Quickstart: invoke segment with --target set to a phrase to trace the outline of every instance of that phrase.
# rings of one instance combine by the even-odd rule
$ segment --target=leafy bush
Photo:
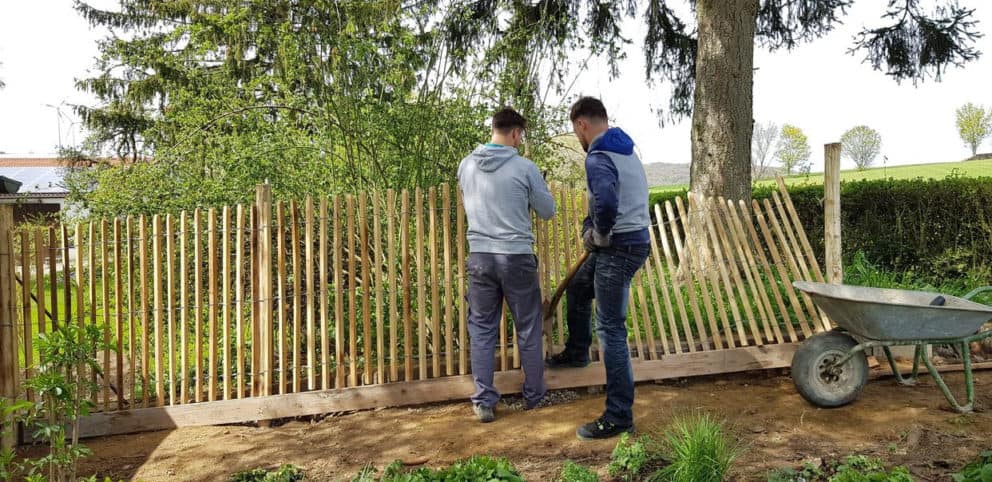
[[[262,468],[239,472],[231,476],[230,482],[293,482],[305,480],[302,470],[298,467],[289,464],[285,464],[273,471]]]
[[[992,451],[985,451],[979,456],[978,460],[967,465],[959,472],[952,475],[954,482],[983,482],[992,481]]]
[[[841,460],[828,462],[819,467],[808,464],[798,471],[790,468],[779,470],[769,474],[768,481],[773,482],[913,482],[913,478],[905,467],[900,466],[887,470],[879,459],[859,455],[857,456],[848,456]]]
[[[608,472],[610,476],[619,478],[624,481],[635,480],[650,461],[660,456],[656,442],[649,436],[633,437],[627,433],[623,433],[613,451],[611,457],[611,461],[608,467]]]
[[[676,418],[665,433],[665,446],[669,464],[656,473],[651,479],[676,482],[719,482],[725,479],[736,456],[736,448],[725,431],[722,423],[708,414],[694,414]]]
[[[558,480],[562,482],[598,482],[599,480],[598,476],[588,468],[577,464],[567,459],[563,465],[561,474]]]

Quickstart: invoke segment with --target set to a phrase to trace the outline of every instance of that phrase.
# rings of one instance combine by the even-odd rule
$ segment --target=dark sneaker
[[[488,423],[493,422],[495,418],[494,409],[480,404],[473,404],[473,410],[475,414],[479,419],[481,423]]]
[[[549,397],[545,396],[535,403],[525,402],[524,410],[531,410],[543,408],[550,406],[553,404]]]
[[[558,354],[549,356],[545,359],[545,365],[549,368],[580,368],[588,366],[589,362],[588,358],[581,359],[573,356],[564,351]]]
[[[623,433],[634,433],[634,425],[624,426],[620,426],[607,421],[602,417],[597,420],[579,427],[576,432],[578,438],[584,440],[605,439],[613,437]]]

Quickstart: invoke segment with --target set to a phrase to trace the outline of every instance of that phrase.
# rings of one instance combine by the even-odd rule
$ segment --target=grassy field
[[[971,177],[992,176],[992,160],[978,160],[958,162],[892,166],[885,168],[875,168],[862,171],[852,170],[842,171],[842,181],[889,179],[903,179],[926,178],[941,179],[953,174]],[[789,185],[817,184],[823,184],[823,173],[814,173],[807,176],[803,175],[790,176],[785,179]],[[652,192],[658,192],[675,191],[687,189],[688,185],[673,185],[651,187]],[[775,180],[762,180],[755,183],[756,186],[775,184]]]

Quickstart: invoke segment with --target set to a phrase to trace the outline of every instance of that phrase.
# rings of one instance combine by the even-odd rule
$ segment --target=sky
[[[825,37],[790,50],[771,53],[755,47],[754,119],[759,122],[789,123],[802,128],[809,138],[814,171],[822,170],[823,144],[838,141],[845,130],[861,123],[877,129],[883,138],[882,152],[889,165],[959,161],[971,155],[954,127],[954,110],[968,101],[992,107],[992,3],[985,0],[960,0],[961,5],[975,8],[980,30],[989,33],[975,44],[985,55],[964,68],[948,70],[940,83],[929,80],[915,87],[909,82],[901,85],[847,53],[855,34],[865,26],[878,26],[886,1],[858,0],[838,28]],[[54,154],[60,142],[66,146],[82,140],[84,135],[68,104],[93,104],[93,97],[75,90],[75,79],[85,77],[98,54],[97,43],[104,33],[93,30],[73,9],[71,0],[0,1],[0,77],[8,86],[0,92],[0,150],[7,154],[37,155]],[[640,40],[643,36],[642,20],[636,19],[625,25],[634,40],[618,79],[610,79],[604,60],[592,59],[587,71],[580,73],[573,93],[602,97],[614,121],[634,138],[643,161],[688,163],[691,156],[688,119],[661,127],[652,108],[667,107],[668,85],[652,86],[646,84]],[[992,152],[992,141],[987,141],[979,151]],[[102,0],[93,2],[98,5],[117,4]],[[854,165],[844,159],[845,168]]]

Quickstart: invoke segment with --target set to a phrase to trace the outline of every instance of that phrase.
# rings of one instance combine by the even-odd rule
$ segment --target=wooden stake
[[[139,221],[139,274],[141,309],[141,330],[142,378],[141,382],[142,400],[142,406],[149,407],[150,372],[149,367],[149,331],[150,325],[149,314],[149,275],[147,266],[149,241],[145,216],[140,216]],[[77,311],[82,325],[83,308],[82,297],[82,255],[81,251],[82,243],[81,231],[78,224],[76,229],[77,237]]]
[[[175,296],[174,285],[175,287],[174,270],[174,236],[173,219],[171,215],[167,215],[166,220],[166,266],[167,272],[166,276],[167,290],[165,307],[167,316],[167,336],[168,362],[167,391],[168,390],[169,405],[175,405],[175,376],[176,372],[175,347],[175,307],[174,302]]]
[[[203,315],[202,304],[202,289],[203,283],[202,274],[203,270],[202,249],[203,251],[201,232],[202,222],[200,209],[198,207],[194,212],[193,222],[194,242],[194,314],[193,318],[195,351],[194,352],[195,377],[194,384],[194,402],[203,402],[203,388],[202,381],[204,374],[202,363],[203,359],[203,347],[202,324]]]
[[[825,145],[825,164],[824,189],[825,195],[824,204],[826,261],[827,277],[828,283],[839,284],[843,282],[841,223],[840,165],[840,158],[841,146],[838,142]],[[807,248],[810,252],[812,248]]]
[[[189,370],[188,358],[189,348],[188,340],[189,322],[189,279],[188,256],[189,251],[188,240],[188,223],[187,212],[180,213],[180,228],[179,232],[180,240],[179,248],[180,298],[176,305],[180,308],[179,326],[180,372],[180,404],[189,403],[188,394],[189,382],[188,378]]]
[[[258,224],[258,261],[257,267],[259,307],[260,348],[261,372],[261,395],[271,395],[272,383],[272,339],[273,327],[272,312],[273,300],[272,277],[272,235],[271,226],[272,202],[271,185],[263,184],[256,187],[256,204]]]
[[[321,370],[321,388],[327,390],[332,388],[330,374],[329,351],[330,347],[329,340],[329,306],[327,289],[328,281],[328,221],[328,199],[323,197],[320,201],[319,212],[319,266],[318,295],[320,299],[320,312]]]
[[[349,316],[348,343],[349,349],[348,353],[349,377],[349,386],[358,386],[358,378],[357,363],[358,359],[357,334],[356,274],[355,251],[355,226],[356,216],[354,199],[352,195],[346,195],[346,208],[347,230],[345,234],[347,242],[347,251],[346,255],[348,276],[348,306]]]
[[[713,338],[714,348],[720,349],[723,343],[719,328],[717,324],[717,319],[707,285],[706,273],[699,272],[697,280],[709,324],[710,331],[709,335]],[[687,272],[693,272],[693,265],[699,262],[698,250],[705,246],[706,240],[692,239],[688,238],[688,228],[687,231],[686,245],[684,251],[680,235],[676,234],[674,240],[680,261],[680,268],[683,264]],[[690,222],[681,198],[676,198],[676,204],[683,228],[687,228],[686,222]],[[695,304],[694,298],[693,282],[688,283],[690,295],[690,303]],[[700,338],[705,342],[705,330],[700,332]],[[674,216],[670,216],[674,226],[675,220]],[[728,346],[732,346],[732,339],[728,341]],[[673,233],[678,233],[677,229],[673,228]],[[701,272],[708,267],[700,267]],[[721,314],[725,319],[725,314]]]
[[[218,303],[217,230],[217,217],[216,212],[212,207],[208,212],[208,247],[207,251],[208,261],[208,282],[207,287],[209,312],[208,317],[208,395],[208,401],[215,401],[217,393],[217,331]]]
[[[237,389],[236,397],[240,399],[245,397],[246,374],[245,353],[246,335],[245,331],[244,280],[243,270],[244,266],[245,224],[244,205],[238,204],[236,210],[236,221],[235,286],[236,290],[235,294],[236,324],[236,336],[235,340],[236,348],[237,364],[235,378]]]
[[[290,306],[286,291],[287,278],[286,271],[286,253],[285,244],[286,232],[285,210],[282,202],[278,200],[275,204],[276,216],[276,223],[274,231],[276,235],[276,259],[277,269],[276,292],[278,300],[275,304],[278,308],[278,315],[277,328],[278,334],[276,342],[278,343],[277,353],[278,363],[278,394],[287,394],[287,382],[289,375],[287,368],[287,356],[286,352],[287,344],[286,337],[287,323],[286,316]]]
[[[467,334],[467,320],[466,285],[467,281],[466,270],[466,246],[467,240],[465,234],[465,213],[461,190],[456,188],[457,243],[458,289],[458,304],[459,346],[459,374],[464,375],[468,373],[468,356],[469,350]]]
[[[414,347],[412,324],[413,326],[411,300],[411,281],[409,233],[410,229],[409,214],[409,192],[404,189],[401,196],[400,248],[402,255],[402,275],[403,287],[402,291],[403,303],[403,316],[404,336],[403,340],[404,354],[404,381],[413,381],[413,367]]]
[[[418,337],[417,348],[419,352],[419,380],[428,378],[426,352],[427,354],[426,325],[428,321],[427,312],[428,301],[425,288],[426,278],[424,268],[424,246],[423,217],[422,213],[423,205],[423,195],[421,189],[417,188],[415,192],[415,213],[416,231],[415,236],[416,248],[418,321],[417,325]]]
[[[387,291],[389,311],[389,351],[390,357],[389,382],[399,381],[399,371],[398,346],[400,342],[398,338],[398,324],[400,323],[398,305],[400,301],[400,291],[397,286],[395,228],[396,192],[393,190],[387,190],[387,205],[385,212],[387,223],[387,251],[386,260],[388,267],[388,287]],[[408,226],[402,226],[403,229],[408,229]]]
[[[336,373],[335,388],[343,388],[345,384],[344,371],[346,367],[344,352],[344,348],[346,340],[344,331],[345,323],[343,300],[345,294],[342,279],[342,272],[344,265],[342,261],[343,255],[341,247],[340,196],[334,196],[333,201],[333,220],[332,225],[333,243],[332,258],[335,307],[335,333],[334,337]]]
[[[381,238],[381,223],[379,216],[381,206],[379,192],[377,189],[373,194],[372,211],[373,233],[373,251],[370,263],[373,276],[372,282],[375,287],[376,351],[377,370],[375,383],[385,383],[385,335],[384,331],[385,317],[383,310],[383,288]]]
[[[450,376],[455,374],[454,365],[455,358],[453,329],[452,324],[455,320],[454,305],[457,302],[452,277],[451,243],[453,235],[451,228],[452,207],[451,202],[451,190],[449,184],[442,184],[442,232],[441,239],[443,243],[444,269],[444,319],[445,345],[444,357],[446,362],[445,369],[445,374]]]
[[[293,287],[293,317],[291,342],[292,358],[292,392],[301,392],[301,346],[300,342],[301,336],[302,308],[302,281],[300,245],[298,207],[296,201],[290,201],[290,221]]]
[[[363,346],[362,357],[364,364],[363,384],[373,384],[373,353],[372,344],[373,330],[371,323],[370,299],[372,286],[368,247],[368,226],[369,222],[367,201],[368,197],[362,192],[359,196],[359,217],[355,219],[360,221],[360,250],[362,301],[362,332]]]
[[[314,263],[314,242],[313,229],[314,207],[312,198],[307,196],[305,207],[305,241],[306,245],[305,254],[306,258],[305,273],[303,279],[305,286],[303,292],[305,296],[306,318],[307,325],[305,334],[307,354],[307,390],[316,390],[316,373],[315,368],[316,364],[315,351],[316,321],[316,309],[319,305],[315,302],[314,281],[315,274]]]
[[[439,275],[439,263],[437,245],[437,197],[435,187],[429,187],[428,203],[429,235],[430,248],[429,252],[430,258],[431,312],[430,316],[431,324],[431,339],[432,377],[441,377],[441,333],[440,306],[439,302],[440,294],[439,288],[442,281]]]
[[[116,395],[117,401],[117,410],[123,410],[126,398],[126,388],[124,374],[124,360],[123,356],[124,350],[123,305],[122,291],[123,287],[123,277],[121,261],[121,223],[119,218],[115,218],[113,223],[114,249],[114,280],[115,284],[114,295],[115,312],[116,362],[116,384],[119,390]],[[53,263],[51,274],[53,276],[51,288],[54,292],[57,288],[54,277],[55,272]],[[50,234],[54,235],[54,230],[50,230]]]
[[[161,218],[156,214],[153,218],[153,252],[152,256],[153,274],[153,295],[154,345],[156,388],[156,400],[157,406],[163,406],[165,402],[164,371],[162,352],[162,329],[163,321],[162,316],[163,296],[161,287],[162,275],[162,248],[161,243],[162,233]]]

